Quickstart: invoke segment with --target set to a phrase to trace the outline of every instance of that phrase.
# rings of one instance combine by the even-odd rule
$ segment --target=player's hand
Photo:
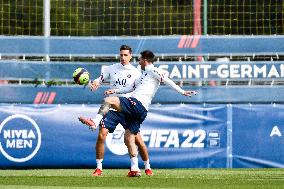
[[[196,91],[184,91],[184,95],[183,93],[184,96],[189,96],[190,97],[194,95],[197,95],[199,93]]]
[[[115,93],[115,89],[109,89],[105,91],[104,94],[105,95],[114,94]]]
[[[93,91],[97,90],[100,86],[100,84],[98,80],[93,80],[89,85],[90,89]]]

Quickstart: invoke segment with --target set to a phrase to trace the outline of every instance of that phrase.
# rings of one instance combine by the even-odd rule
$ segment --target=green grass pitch
[[[128,170],[124,169],[105,169],[102,177],[92,177],[91,174],[93,170],[89,169],[47,169],[15,170],[0,170],[0,189],[14,189],[18,188],[25,189],[32,189],[37,188],[41,189],[45,188],[49,189],[82,188],[146,188],[181,188],[198,189],[203,188],[207,189],[218,188],[218,189],[237,188],[243,189],[248,188],[253,188],[257,189],[262,188],[284,188],[284,169],[273,169],[153,169],[155,176],[149,177],[142,173],[142,176],[138,178],[130,178],[126,177]]]

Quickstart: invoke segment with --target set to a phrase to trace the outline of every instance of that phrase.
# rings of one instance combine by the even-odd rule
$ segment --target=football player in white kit
[[[128,148],[129,153],[131,162],[131,168],[127,176],[133,177],[141,175],[140,170],[138,166],[138,158],[137,156],[138,152],[135,143],[135,137],[140,130],[140,125],[144,120],[146,118],[149,107],[154,96],[161,82],[162,82],[169,86],[178,92],[183,95],[188,96],[196,95],[198,93],[195,91],[186,91],[182,89],[164,74],[164,72],[153,65],[154,59],[155,57],[152,51],[147,50],[142,52],[139,61],[140,66],[141,64],[142,73],[139,79],[135,81],[135,85],[133,87],[129,87],[121,89],[117,88],[106,90],[104,94],[118,94],[125,93],[133,91],[131,97],[118,97],[114,96],[106,97],[98,113],[94,119],[86,119],[89,121],[82,122],[85,124],[92,128],[92,127],[96,128],[98,124],[102,121],[106,124],[111,124],[108,120],[104,120],[104,115],[109,113],[109,107],[113,108],[117,110],[116,116],[111,117],[126,127],[125,134],[125,143]]]
[[[90,85],[91,90],[97,90],[100,86],[105,80],[109,79],[110,84],[113,88],[117,88],[123,90],[123,88],[133,88],[135,80],[139,78],[141,74],[139,70],[130,63],[132,56],[132,49],[126,45],[122,45],[120,48],[120,63],[118,63],[108,66],[104,69],[99,77],[93,81]],[[108,133],[113,133],[119,123],[120,122],[112,122],[112,124],[106,124],[102,121],[100,125],[98,137],[96,143],[96,159],[97,167],[93,173],[93,176],[102,176],[102,163],[104,156],[104,144]],[[151,176],[153,173],[150,166],[148,153],[147,148],[139,132],[135,138],[135,142],[138,147],[141,157],[144,162],[146,175]],[[130,97],[132,93],[128,93],[120,94],[115,94],[115,96],[122,97]],[[104,117],[112,117],[112,110],[111,112]]]

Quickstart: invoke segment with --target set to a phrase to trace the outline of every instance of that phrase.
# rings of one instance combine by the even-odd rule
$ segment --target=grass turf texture
[[[102,177],[92,177],[91,174],[93,170],[89,169],[46,169],[36,170],[33,169],[29,170],[0,170],[0,189],[12,189],[19,188],[23,189],[34,188],[62,189],[71,187],[74,188],[192,188],[203,188],[207,189],[218,188],[238,188],[242,189],[247,188],[284,188],[284,169],[153,169],[155,175],[151,177],[146,176],[143,172],[141,177],[137,178],[130,178],[126,177],[128,170],[122,169],[105,169]]]

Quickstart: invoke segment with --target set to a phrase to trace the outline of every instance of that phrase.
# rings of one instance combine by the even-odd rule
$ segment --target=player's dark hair
[[[146,50],[140,53],[141,54],[141,58],[146,59],[148,61],[153,63],[155,58],[155,56],[153,52],[149,50]]]
[[[120,51],[123,50],[129,50],[130,54],[132,53],[132,50],[130,46],[126,45],[121,45],[120,50]]]

